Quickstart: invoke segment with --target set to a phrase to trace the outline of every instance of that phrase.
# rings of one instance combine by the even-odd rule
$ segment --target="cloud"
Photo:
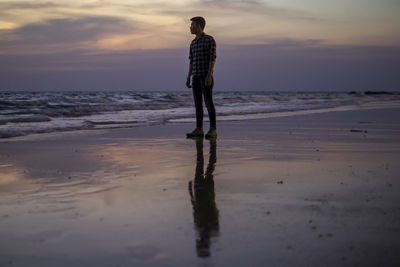
[[[102,16],[95,17],[86,17],[74,19],[51,19],[41,23],[31,24],[17,28],[13,33],[32,43],[65,43],[87,41],[94,40],[111,33],[125,33],[134,30],[134,27],[121,18]]]
[[[0,3],[0,9],[6,10],[5,9],[11,10],[14,9],[38,9],[47,8],[60,7],[64,7],[65,5],[57,3],[51,2],[7,2],[4,2]]]
[[[241,17],[250,15],[252,16],[271,17],[277,19],[305,20],[310,21],[320,21],[322,19],[310,13],[303,11],[273,6],[267,2],[254,0],[242,1],[244,0],[200,0],[183,4],[179,6],[172,6],[168,4],[158,6],[160,14],[176,15],[181,16],[187,16],[191,14],[207,14],[208,17],[218,17],[231,16],[235,16],[235,18],[241,20]]]
[[[28,50],[37,49],[41,46],[45,48],[57,45],[64,46],[68,51],[68,46],[88,42],[96,42],[100,39],[108,35],[133,33],[138,29],[129,21],[119,17],[103,16],[88,16],[90,17],[69,18],[51,19],[38,23],[27,24],[17,28],[9,30],[0,30],[0,45],[3,50],[14,51],[18,50],[19,48]]]

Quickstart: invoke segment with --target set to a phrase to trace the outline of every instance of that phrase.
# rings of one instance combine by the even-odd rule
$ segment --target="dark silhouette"
[[[186,85],[188,88],[192,88],[194,101],[196,109],[196,129],[186,135],[188,138],[204,136],[203,127],[203,96],[208,112],[210,123],[210,128],[208,132],[205,136],[208,139],[217,137],[216,124],[216,113],[213,101],[213,89],[214,81],[213,74],[216,58],[216,44],[215,40],[212,36],[205,33],[204,29],[206,22],[203,17],[193,17],[191,20],[190,33],[196,35],[195,39],[193,39],[190,45],[190,49],[189,58],[190,62]]]
[[[211,138],[210,142],[209,162],[205,174],[204,171],[203,144],[203,138],[196,138],[196,143],[197,157],[194,184],[194,186],[190,180],[189,185],[189,192],[193,209],[194,224],[197,233],[196,244],[196,248],[198,257],[209,257],[210,255],[211,238],[219,235],[219,212],[216,205],[215,196],[213,174],[215,168],[216,158],[216,140]]]

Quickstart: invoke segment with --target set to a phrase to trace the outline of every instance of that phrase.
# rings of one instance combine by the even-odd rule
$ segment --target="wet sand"
[[[400,234],[400,108],[352,110],[244,121],[225,121],[219,123],[219,137],[216,141],[184,139],[184,134],[192,128],[191,122],[137,128],[38,135],[0,142],[0,266],[400,266]]]

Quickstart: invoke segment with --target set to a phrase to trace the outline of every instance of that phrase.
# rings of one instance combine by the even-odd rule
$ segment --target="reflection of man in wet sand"
[[[213,236],[218,236],[219,230],[219,213],[215,201],[215,196],[213,174],[216,161],[216,139],[210,140],[210,145],[209,162],[205,174],[204,173],[203,142],[203,138],[196,138],[197,157],[196,168],[194,183],[194,186],[190,180],[189,185],[189,191],[193,208],[194,223],[198,236],[196,241],[197,257],[210,257],[210,238]]]

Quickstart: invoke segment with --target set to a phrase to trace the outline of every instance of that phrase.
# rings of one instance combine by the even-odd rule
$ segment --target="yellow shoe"
[[[210,128],[210,129],[206,135],[205,136],[206,139],[216,139],[217,137],[217,132],[215,128]]]
[[[191,132],[192,133],[187,133],[187,138],[202,137],[204,136],[204,133],[202,128],[196,128],[196,129]]]

